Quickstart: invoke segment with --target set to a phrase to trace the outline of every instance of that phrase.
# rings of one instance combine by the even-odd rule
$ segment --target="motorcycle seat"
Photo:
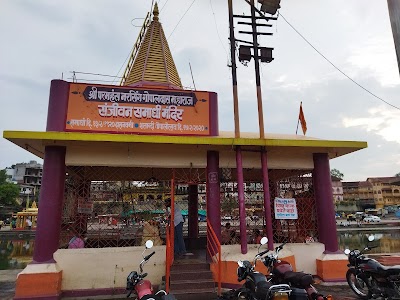
[[[400,274],[400,265],[390,266],[383,266],[382,264],[382,270],[385,271],[389,272],[391,274]]]
[[[301,272],[293,272],[289,271],[284,274],[284,280],[288,282],[292,285],[298,287],[304,288],[309,286],[309,285],[313,283],[313,278],[311,274],[309,274]]]

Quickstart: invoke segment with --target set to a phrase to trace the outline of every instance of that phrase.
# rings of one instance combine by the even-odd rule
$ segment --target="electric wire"
[[[306,39],[290,22],[288,22],[286,18],[281,13],[279,14],[288,25],[310,46],[321,56],[331,65],[338,71],[347,78],[359,87],[374,97],[388,105],[396,109],[400,110],[400,108],[392,104],[378,96],[357,82],[352,78],[344,72],[331,61],[324,55]]]
[[[228,57],[229,57],[228,53],[224,45],[220,36],[216,20],[216,18],[212,3],[212,0],[210,0],[210,5],[213,16],[215,26],[216,30],[220,43],[222,46],[227,56]],[[229,62],[229,59],[228,60]]]
[[[178,22],[175,27],[172,31],[170,35],[169,34],[168,39],[170,38],[180,23],[184,17],[190,9],[195,2],[197,0],[193,0],[189,7],[188,8],[182,16]]]
[[[161,11],[162,11],[168,2],[170,0],[167,0],[163,5],[161,9]]]

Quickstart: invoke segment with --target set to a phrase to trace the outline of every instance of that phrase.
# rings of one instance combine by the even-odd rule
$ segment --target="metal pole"
[[[398,64],[399,71],[400,73],[400,1],[396,0],[387,0],[389,13],[394,41],[396,52]]]
[[[239,113],[238,98],[237,84],[236,63],[236,58],[235,53],[236,49],[235,45],[236,43],[234,35],[233,13],[233,9],[232,0],[228,0],[229,14],[230,39],[231,53],[231,57],[232,79],[233,89],[234,111],[235,134],[235,138],[240,138],[240,134]]]
[[[257,89],[257,100],[258,106],[259,124],[260,138],[264,139],[264,122],[263,117],[262,96],[260,84],[260,78],[259,61],[258,48],[257,33],[256,18],[255,13],[256,11],[254,5],[254,0],[251,0],[251,8],[252,26],[254,54],[255,68],[256,81]]]

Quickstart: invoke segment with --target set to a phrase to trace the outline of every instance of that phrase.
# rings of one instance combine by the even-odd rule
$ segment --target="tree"
[[[400,177],[400,172],[396,174],[395,173],[395,177]]]
[[[16,185],[12,183],[7,182],[7,177],[6,170],[0,170],[0,205],[8,206],[12,206],[17,205],[16,199],[19,194],[19,187]]]
[[[330,173],[332,177],[333,176],[334,176],[342,180],[344,176],[344,174],[340,172],[340,171],[336,169],[332,169]]]

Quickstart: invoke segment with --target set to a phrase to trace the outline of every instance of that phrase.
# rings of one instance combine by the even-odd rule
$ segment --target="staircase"
[[[195,257],[185,257],[182,259],[175,260],[175,261],[171,269],[170,282],[170,291],[178,300],[212,300],[217,299],[217,295],[212,273],[210,270],[209,264],[205,262],[205,259],[198,259]]]

